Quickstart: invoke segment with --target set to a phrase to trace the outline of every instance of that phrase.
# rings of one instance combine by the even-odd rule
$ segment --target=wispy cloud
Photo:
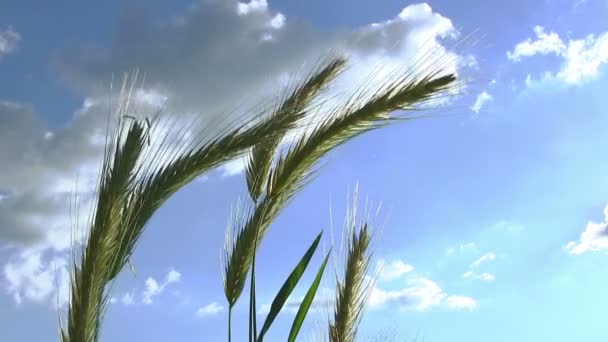
[[[214,316],[223,311],[224,307],[218,303],[217,302],[213,302],[209,304],[199,308],[196,312],[196,316],[203,318],[204,317]]]
[[[468,271],[463,274],[463,278],[468,279],[480,280],[488,282],[492,282],[492,281],[496,280],[496,278],[494,274],[487,272],[480,273],[476,273],[473,271]]]
[[[565,85],[579,85],[586,81],[595,77],[598,73],[602,65],[608,63],[608,31],[597,36],[590,34],[583,38],[571,40],[564,42],[560,36],[554,32],[546,32],[544,28],[540,26],[535,26],[534,29],[536,39],[529,38],[517,44],[512,51],[507,51],[507,58],[515,62],[519,62],[524,59],[538,55],[557,55],[562,61],[559,71],[545,71],[541,80],[536,81],[529,75],[526,80],[527,86],[532,86],[537,83],[548,80],[556,80]]]
[[[110,303],[114,304],[119,302],[125,306],[129,306],[135,304],[135,296],[133,291],[130,292],[126,293],[125,293],[119,298],[113,297],[110,299]]]
[[[451,246],[446,249],[445,254],[448,256],[452,256],[458,253],[470,252],[477,251],[477,245],[473,242],[469,242],[467,243],[461,244],[458,246]]]
[[[588,222],[584,230],[581,234],[578,241],[570,241],[564,248],[569,254],[578,255],[590,252],[595,252],[608,251],[608,204],[604,209],[604,222],[594,223],[596,222]]]
[[[489,92],[483,91],[477,97],[474,103],[471,107],[471,110],[476,113],[479,113],[482,108],[489,102],[493,100],[493,96],[488,93]]]
[[[148,305],[153,304],[153,298],[163,293],[163,292],[168,285],[173,284],[179,282],[181,278],[181,274],[174,269],[170,269],[165,277],[165,281],[163,283],[159,283],[158,281],[151,277],[147,278],[145,282],[145,288],[142,294],[142,303]]]
[[[335,290],[327,287],[320,287],[317,292],[309,310],[312,313],[329,312],[334,302],[335,294]],[[305,296],[303,295],[291,295],[288,299],[283,309],[284,312],[288,312],[292,314],[296,314]],[[270,311],[271,305],[269,302],[261,305],[258,311],[258,315],[267,315]]]
[[[495,253],[491,252],[490,252],[483,255],[474,261],[470,266],[470,268],[476,268],[480,266],[481,264],[494,261],[495,259],[496,261],[496,257]]]
[[[0,29],[0,59],[5,55],[9,54],[16,50],[21,39],[21,35],[17,32],[9,25],[6,29]]]
[[[384,281],[388,281],[396,279],[401,277],[407,273],[411,272],[415,269],[413,266],[404,262],[400,260],[395,260],[387,264],[383,258],[378,261],[378,267],[380,270],[379,279]]]

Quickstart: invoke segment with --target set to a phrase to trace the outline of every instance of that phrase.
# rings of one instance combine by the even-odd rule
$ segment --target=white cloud
[[[470,266],[470,268],[476,268],[480,266],[481,264],[494,261],[496,259],[496,255],[494,253],[490,252],[483,255],[473,262]]]
[[[169,273],[167,274],[166,281],[167,284],[175,283],[180,281],[181,279],[181,274],[175,270],[174,269],[170,269]]]
[[[558,34],[554,32],[546,33],[544,28],[540,26],[535,26],[534,29],[537,39],[533,41],[533,40],[529,38],[517,44],[512,51],[507,51],[507,58],[518,63],[522,58],[529,57],[539,54],[542,55],[552,54],[561,55],[568,49]]]
[[[400,278],[407,273],[411,272],[415,269],[413,266],[404,262],[400,260],[395,260],[390,263],[386,264],[386,262],[382,259],[378,261],[378,265],[380,269],[379,279],[381,280],[388,281]]]
[[[217,315],[219,313],[225,308],[216,302],[213,302],[209,304],[200,308],[196,311],[196,315],[199,317],[205,317]]]
[[[268,6],[267,0],[252,0],[247,3],[243,2],[238,2],[237,7],[237,13],[240,15],[246,15],[253,12],[263,12],[267,10]]]
[[[471,311],[477,308],[478,304],[473,298],[465,296],[448,296],[445,301],[446,306],[451,309],[458,310],[465,309]]]
[[[476,100],[472,106],[471,105],[471,110],[476,113],[479,113],[483,106],[492,100],[493,100],[493,96],[488,93],[489,92],[483,91],[477,96]]]
[[[371,309],[385,308],[389,306],[394,306],[398,308],[408,310],[425,311],[437,307],[443,307],[456,310],[463,309],[473,309],[477,306],[477,302],[471,297],[450,295],[445,292],[436,282],[427,278],[421,277],[408,280],[405,288],[398,290],[384,290],[374,286],[370,295],[368,304]]]
[[[516,234],[516,233],[520,233],[526,229],[524,225],[514,222],[503,220],[505,221],[500,221],[493,225],[493,229],[494,229],[498,230]]]
[[[77,194],[80,213],[76,226],[85,234],[88,210],[93,202],[99,164],[102,154],[109,100],[107,94],[112,76],[138,68],[146,73],[146,88],[136,92],[134,98],[143,113],[154,113],[162,104],[173,117],[196,114],[205,122],[220,122],[210,126],[208,133],[213,135],[227,120],[226,109],[248,108],[248,102],[263,96],[276,96],[278,89],[293,80],[294,73],[302,74],[331,47],[333,52],[351,56],[350,68],[336,84],[335,93],[346,93],[361,84],[375,66],[411,67],[430,50],[452,59],[445,61],[447,72],[459,72],[458,55],[444,47],[445,38],[455,37],[457,33],[450,19],[434,12],[428,4],[417,4],[406,7],[391,19],[346,30],[326,31],[296,20],[286,21],[284,15],[271,9],[266,0],[256,0],[245,3],[229,0],[200,2],[177,19],[164,22],[146,21],[136,17],[121,21],[114,33],[115,40],[92,59],[91,44],[63,50],[57,57],[56,67],[67,83],[82,93],[83,102],[68,121],[59,123],[60,129],[50,129],[44,119],[29,106],[0,99],[0,195],[0,244],[13,246],[20,250],[58,253],[70,249],[73,217],[70,213],[70,204]],[[223,171],[234,173],[242,171],[243,163],[224,166]],[[258,41],[266,34],[272,34],[272,45]],[[381,74],[390,76],[392,69]],[[235,116],[244,112],[238,109]],[[249,94],[244,101],[242,94]],[[78,175],[78,189],[75,181]]]
[[[537,39],[535,40],[528,39],[517,44],[512,52],[507,52],[507,57],[512,60],[518,62],[525,58],[537,55],[544,55],[553,54],[559,57],[562,62],[559,70],[555,72],[549,71],[544,71],[541,81],[534,81],[530,75],[526,78],[526,85],[530,86],[539,82],[556,80],[566,85],[580,85],[585,81],[594,78],[598,73],[602,65],[608,63],[608,32],[604,32],[598,36],[591,34],[581,39],[570,40],[565,43],[556,32],[546,33],[543,27],[537,26],[534,29]]]
[[[451,256],[457,253],[462,253],[472,251],[476,251],[477,249],[477,245],[473,242],[467,242],[469,243],[465,243],[458,246],[452,246],[447,248],[445,253],[447,256]]]
[[[4,29],[0,29],[0,60],[4,56],[16,50],[21,39],[20,34],[14,30],[11,26]]]
[[[181,274],[173,269],[170,269],[165,278],[165,281],[160,285],[158,281],[151,277],[148,277],[145,282],[145,288],[141,295],[143,304],[149,305],[153,303],[153,298],[158,296],[163,293],[163,292],[168,285],[179,282],[181,278]]]
[[[241,173],[245,170],[247,161],[246,157],[242,157],[233,160],[226,163],[220,167],[220,175],[223,177],[229,177],[237,175]]]
[[[467,279],[482,280],[480,281],[490,282],[495,281],[496,277],[492,274],[487,272],[480,273],[476,273],[473,271],[468,271],[463,274],[463,278]]]
[[[54,257],[48,262],[43,261],[43,255],[39,252],[35,252],[27,251],[22,253],[17,257],[5,264],[3,272],[7,283],[6,289],[8,294],[11,295],[16,303],[20,304],[25,301],[29,301],[37,303],[45,303],[60,307],[64,306],[69,301],[69,289],[70,279],[66,259],[59,257]]]
[[[578,255],[590,252],[595,252],[608,251],[608,204],[604,209],[604,222],[597,223],[589,221],[586,227],[580,236],[578,241],[571,241],[564,247],[567,252],[574,255]]]
[[[334,288],[320,287],[317,292],[309,310],[310,313],[314,313],[329,312],[334,302],[335,294]],[[292,294],[287,300],[281,312],[288,312],[295,315],[297,312],[304,298],[304,295],[296,296]],[[260,315],[267,315],[270,311],[271,305],[269,302],[261,305],[257,313]]]
[[[275,29],[279,29],[283,27],[285,23],[285,19],[286,19],[284,15],[280,13],[277,13],[269,23],[270,26]]]
[[[128,305],[133,305],[135,302],[134,294],[131,292],[127,293],[126,293],[120,298],[120,302],[125,305],[130,306]]]

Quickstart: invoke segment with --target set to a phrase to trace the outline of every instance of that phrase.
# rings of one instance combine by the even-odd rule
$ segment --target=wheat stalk
[[[281,103],[275,113],[275,116],[284,116],[290,118],[295,123],[305,115],[309,105],[316,96],[334,79],[344,70],[346,60],[342,58],[335,58],[325,65],[324,67],[312,72],[310,76],[301,84],[294,89]],[[278,135],[268,139],[254,146],[249,157],[246,172],[246,178],[249,192],[253,200],[257,201],[261,195],[265,187],[265,182],[271,167],[273,159],[280,142],[283,137]]]
[[[366,94],[365,90],[352,96],[348,102],[315,126],[310,134],[305,134],[292,145],[285,155],[281,157],[269,173],[265,195],[255,203],[248,216],[239,218],[240,228],[235,229],[237,233],[229,248],[225,250],[224,267],[224,290],[230,309],[236,303],[241,294],[252,263],[252,258],[270,224],[293,196],[307,181],[315,164],[332,149],[361,134],[390,123],[397,119],[389,115],[399,109],[410,111],[451,91],[455,83],[455,76],[451,74],[440,77],[442,69],[434,67],[419,74],[409,70],[393,80],[386,81],[379,89],[373,92],[362,105],[356,101]]]
[[[171,195],[197,177],[217,166],[238,156],[264,139],[277,135],[282,136],[288,130],[294,128],[294,123],[283,116],[273,115],[261,121],[251,115],[237,125],[228,127],[210,138],[199,134],[192,142],[175,147],[167,137],[173,132],[178,136],[192,127],[187,123],[180,126],[169,122],[169,131],[158,146],[150,149],[150,131],[156,127],[148,120],[139,120],[127,114],[132,110],[129,105],[133,86],[127,91],[125,78],[117,107],[116,115],[120,118],[116,129],[108,138],[98,188],[98,197],[92,218],[89,234],[78,265],[73,264],[71,295],[66,326],[61,328],[60,337],[63,342],[97,342],[104,312],[109,299],[107,288],[128,262],[147,222],[154,213]]]
[[[357,330],[367,298],[369,288],[366,283],[365,279],[369,266],[370,255],[367,252],[371,239],[368,223],[363,222],[358,230],[352,230],[347,246],[347,255],[344,278],[337,283],[337,289],[334,318],[329,327],[329,342],[351,342],[355,341]]]

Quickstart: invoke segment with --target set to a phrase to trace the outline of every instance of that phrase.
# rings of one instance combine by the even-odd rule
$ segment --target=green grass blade
[[[317,235],[317,237],[308,249],[295,268],[289,276],[273,300],[269,313],[260,332],[258,340],[261,341],[285,303],[302,276],[315,252],[319,242],[322,236],[322,232]]]
[[[294,342],[297,336],[315,297],[317,291],[331,252],[328,252],[311,286],[307,292],[299,308],[291,328],[290,333],[288,339],[289,342]]]

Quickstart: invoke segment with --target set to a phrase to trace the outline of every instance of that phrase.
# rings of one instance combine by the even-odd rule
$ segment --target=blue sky
[[[604,318],[608,313],[606,290],[608,253],[608,166],[605,128],[608,124],[606,89],[608,85],[608,1],[561,0],[496,2],[480,1],[433,1],[426,4],[396,0],[266,1],[108,1],[94,5],[59,0],[46,7],[34,1],[4,0],[0,16],[0,180],[0,317],[3,341],[58,341],[58,312],[65,309],[70,220],[70,200],[76,190],[86,208],[101,150],[97,139],[105,121],[104,105],[112,75],[139,69],[146,74],[146,84],[136,96],[142,108],[153,109],[163,100],[168,113],[195,113],[211,119],[241,102],[274,93],[291,73],[333,47],[352,56],[352,67],[338,86],[347,88],[377,64],[408,65],[420,52],[421,41],[452,57],[448,67],[468,82],[463,95],[445,104],[435,118],[404,123],[369,133],[331,152],[314,182],[302,190],[274,223],[260,251],[258,269],[260,305],[267,304],[308,244],[320,230],[326,230],[325,246],[329,245],[330,222],[340,228],[348,194],[358,182],[362,198],[381,204],[373,261],[383,266],[362,325],[362,341],[386,332],[407,341],[418,334],[427,341],[608,341]],[[133,257],[137,275],[125,271],[115,285],[101,339],[111,341],[213,341],[226,339],[226,303],[222,292],[219,256],[231,208],[239,197],[246,198],[244,178],[237,161],[212,172],[180,191],[154,216]],[[322,330],[326,319],[322,310],[311,315],[304,328],[303,341]],[[267,339],[282,341],[294,314],[286,311]],[[245,336],[246,303],[239,303],[235,313],[237,337]]]

